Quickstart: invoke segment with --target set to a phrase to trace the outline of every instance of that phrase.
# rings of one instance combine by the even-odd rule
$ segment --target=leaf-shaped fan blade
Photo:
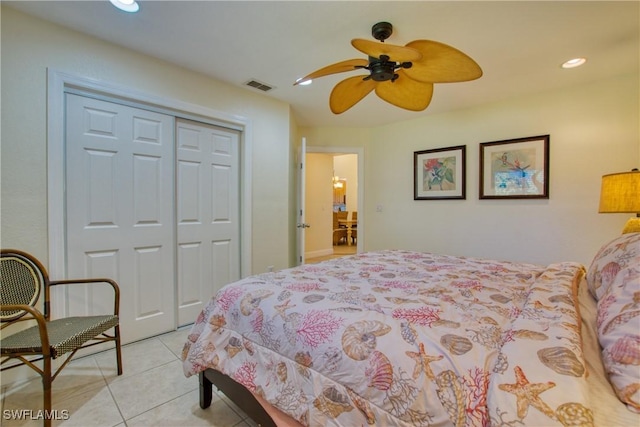
[[[394,81],[379,82],[375,91],[380,98],[398,107],[413,111],[422,111],[430,104],[433,93],[433,84],[426,82],[420,82],[407,77],[404,70],[398,70],[399,77]]]
[[[304,82],[310,80],[328,75],[356,70],[356,69],[368,66],[368,61],[364,59],[352,59],[339,62],[322,68],[313,72],[299,80],[293,84],[296,85]]]
[[[365,76],[360,75],[348,78],[338,83],[331,92],[330,99],[330,109],[335,114],[340,114],[346,111],[362,99],[375,88],[377,82],[371,79],[364,80]]]
[[[387,55],[391,61],[400,62],[410,62],[419,60],[422,58],[422,54],[414,48],[389,44],[371,41],[364,39],[353,39],[351,42],[352,46],[371,57],[378,58],[378,59],[383,55]]]
[[[473,80],[482,76],[482,69],[474,60],[464,53],[452,47],[442,43],[428,40],[416,40],[405,45],[422,53],[422,59],[418,61],[414,61],[412,67],[405,70],[406,74],[411,78],[423,82],[440,83],[459,82]]]

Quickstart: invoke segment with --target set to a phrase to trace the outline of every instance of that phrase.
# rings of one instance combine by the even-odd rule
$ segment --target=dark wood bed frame
[[[251,392],[228,376],[213,369],[208,369],[199,373],[199,378],[200,408],[205,409],[211,405],[212,399],[212,388],[214,385],[261,427],[277,427],[273,420],[256,399]]]

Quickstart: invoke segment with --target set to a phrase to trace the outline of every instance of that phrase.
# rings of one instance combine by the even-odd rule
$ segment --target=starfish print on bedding
[[[424,348],[424,344],[420,342],[419,347],[419,352],[406,351],[407,356],[411,357],[416,363],[413,374],[413,379],[417,379],[421,372],[425,371],[424,372],[429,379],[435,380],[435,376],[429,365],[431,362],[440,360],[444,357],[442,355],[434,356],[427,355]]]
[[[627,246],[632,243],[630,240],[628,240],[619,243],[615,245],[614,252],[618,250],[622,251],[623,253],[626,249],[627,251]]]
[[[514,394],[517,398],[517,414],[520,419],[524,419],[527,414],[529,406],[533,406],[551,418],[556,419],[554,410],[545,403],[538,395],[551,388],[555,387],[555,383],[551,382],[543,383],[530,383],[519,365],[514,368],[516,379],[516,384],[500,384],[499,388],[504,391]]]
[[[279,314],[285,322],[287,317],[286,310],[289,309],[293,308],[297,305],[290,305],[291,299],[287,299],[283,304],[279,305],[275,305],[274,307],[278,313],[272,317],[276,317]]]

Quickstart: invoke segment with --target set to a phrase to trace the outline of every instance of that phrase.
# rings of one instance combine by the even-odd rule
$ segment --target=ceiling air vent
[[[253,79],[249,81],[244,84],[246,85],[262,91],[267,92],[273,89],[275,87],[259,81],[255,79]]]

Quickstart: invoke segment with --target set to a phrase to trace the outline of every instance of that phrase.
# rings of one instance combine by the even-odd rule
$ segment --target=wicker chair
[[[22,251],[2,249],[0,253],[0,318],[2,333],[0,344],[1,359],[0,371],[26,365],[42,376],[45,418],[44,425],[51,426],[51,419],[45,414],[51,414],[51,394],[52,382],[80,348],[84,348],[110,341],[115,342],[118,375],[122,374],[121,346],[119,327],[119,288],[116,282],[110,279],[99,278],[50,281],[45,268],[36,258]],[[54,320],[50,320],[50,286],[65,284],[109,284],[114,290],[114,314],[63,318]],[[8,335],[4,328],[25,320],[35,320],[35,325]],[[63,362],[52,375],[52,360],[66,353],[70,353]],[[35,306],[42,290],[44,290],[44,315]],[[38,361],[42,361],[42,369],[35,364]],[[114,330],[113,335],[106,334],[110,329]]]

